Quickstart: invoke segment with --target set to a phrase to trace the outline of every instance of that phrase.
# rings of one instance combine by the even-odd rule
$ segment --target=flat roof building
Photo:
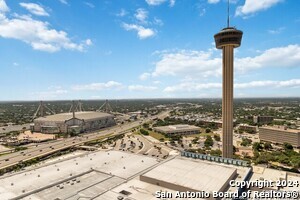
[[[37,132],[48,133],[67,133],[75,130],[76,133],[100,129],[115,125],[114,116],[110,114],[101,112],[96,112],[91,111],[87,112],[76,112],[64,113],[40,117],[34,120],[33,131]]]
[[[256,133],[258,130],[257,126],[253,126],[246,124],[241,124],[238,126],[239,130],[240,130],[248,132],[251,132]]]
[[[161,133],[169,135],[173,135],[175,134],[182,135],[195,134],[199,134],[200,132],[200,128],[196,126],[183,124],[179,124],[177,125],[172,125],[166,126],[154,127],[153,129],[158,132]]]
[[[205,191],[211,193],[215,191],[221,192],[227,189],[229,181],[235,178],[237,174],[237,169],[233,167],[229,166],[223,166],[213,163],[194,161],[190,159],[182,158],[176,158],[157,167],[147,173],[140,176],[140,180],[149,183],[173,190],[182,192],[185,191]]]
[[[299,146],[300,148],[300,130],[292,129],[288,129],[284,127],[270,126],[265,126],[263,127],[259,127],[259,138],[261,141],[270,142],[277,144],[280,144],[289,143],[293,146],[298,148]]]
[[[271,123],[274,119],[274,117],[272,116],[253,116],[253,122],[259,124],[266,124]]]

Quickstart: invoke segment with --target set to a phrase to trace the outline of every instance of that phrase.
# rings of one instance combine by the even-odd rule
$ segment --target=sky
[[[227,0],[221,0],[50,0],[0,0],[0,101],[15,100],[58,100],[81,99],[118,99],[151,98],[218,98],[222,96],[222,52],[216,49],[213,36],[227,25]],[[230,0],[230,25],[244,32],[241,47],[235,50],[234,75],[234,98],[253,97],[300,97],[300,0]]]

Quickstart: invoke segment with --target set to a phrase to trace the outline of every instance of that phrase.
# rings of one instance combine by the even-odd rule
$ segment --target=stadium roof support
[[[103,111],[107,113],[111,113],[113,111],[112,108],[109,103],[107,99],[104,103],[97,111]]]
[[[45,115],[45,110],[48,110],[51,114],[55,114],[55,112],[53,111],[45,105],[43,101],[40,101],[40,103],[38,107],[38,108],[33,116],[33,120],[34,119],[39,115],[40,117],[44,117]]]

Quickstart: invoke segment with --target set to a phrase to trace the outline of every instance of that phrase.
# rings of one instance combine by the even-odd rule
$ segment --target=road
[[[29,124],[17,125],[13,125],[0,127],[0,134],[9,133],[7,132],[16,131],[21,131],[25,126],[25,129],[29,129],[30,128],[30,124],[28,123]]]
[[[36,158],[48,155],[61,150],[69,148],[73,146],[80,145],[86,142],[94,140],[102,136],[110,134],[115,135],[121,134],[126,131],[130,129],[138,126],[143,123],[148,122],[156,118],[161,118],[168,115],[168,110],[155,116],[150,117],[146,119],[132,122],[125,124],[112,127],[108,128],[104,130],[93,133],[85,134],[77,137],[67,138],[50,142],[37,144],[35,147],[32,147],[23,151],[16,152],[6,155],[0,156],[0,170],[13,166],[21,162],[27,161]]]

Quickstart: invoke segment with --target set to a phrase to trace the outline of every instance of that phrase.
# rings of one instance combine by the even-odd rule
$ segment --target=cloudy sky
[[[141,98],[194,98],[221,97],[221,51],[215,49],[213,35],[226,26],[226,0],[81,0],[0,0],[0,88],[1,92],[0,100],[33,100]],[[230,0],[230,12],[231,24],[244,32],[242,46],[235,51],[235,97],[300,97],[300,0]]]

